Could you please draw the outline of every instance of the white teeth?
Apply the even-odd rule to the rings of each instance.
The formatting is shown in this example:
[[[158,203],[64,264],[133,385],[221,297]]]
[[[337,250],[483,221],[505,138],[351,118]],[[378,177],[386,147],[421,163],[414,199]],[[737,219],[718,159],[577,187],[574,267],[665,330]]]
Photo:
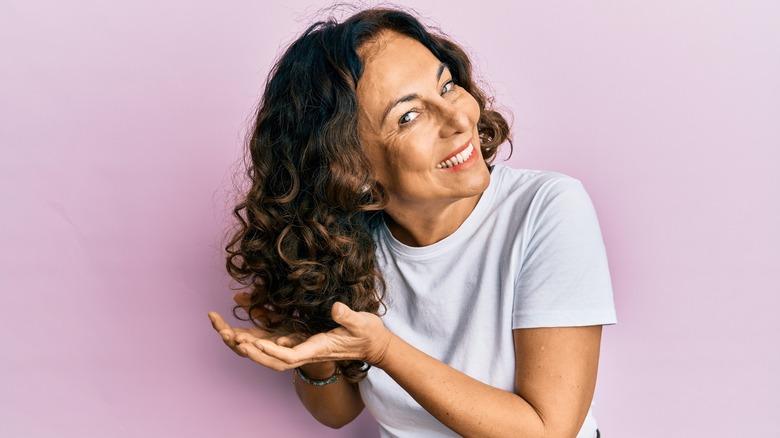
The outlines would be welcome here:
[[[474,151],[474,146],[470,143],[466,149],[457,154],[453,157],[446,160],[436,165],[436,169],[442,169],[452,167],[462,163],[469,159]]]

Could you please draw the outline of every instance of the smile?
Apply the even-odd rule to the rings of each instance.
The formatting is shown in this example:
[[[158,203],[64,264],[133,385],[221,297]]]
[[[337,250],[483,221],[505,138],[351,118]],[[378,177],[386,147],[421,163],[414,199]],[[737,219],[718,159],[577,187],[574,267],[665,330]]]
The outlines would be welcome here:
[[[437,169],[445,169],[453,167],[463,163],[469,159],[474,152],[474,147],[472,143],[469,143],[466,148],[457,153],[443,161],[436,166]]]

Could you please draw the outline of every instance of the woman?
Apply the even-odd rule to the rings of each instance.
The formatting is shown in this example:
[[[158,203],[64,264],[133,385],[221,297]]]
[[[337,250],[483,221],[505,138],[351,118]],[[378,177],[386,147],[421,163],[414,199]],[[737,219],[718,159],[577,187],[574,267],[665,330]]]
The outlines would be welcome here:
[[[379,423],[382,436],[433,436],[595,437],[598,433],[589,409],[595,385],[602,325],[615,322],[611,288],[599,227],[588,196],[577,180],[551,172],[516,170],[489,164],[499,145],[509,139],[506,119],[489,107],[489,100],[473,83],[468,56],[453,42],[428,32],[414,17],[397,10],[375,9],[361,12],[342,22],[316,23],[286,50],[269,77],[249,146],[252,162],[248,173],[253,186],[234,212],[241,225],[228,246],[228,271],[252,291],[234,298],[258,327],[232,329],[216,312],[208,314],[226,344],[238,354],[275,370],[294,369],[295,389],[306,408],[322,423],[337,428],[351,422],[366,406]]]

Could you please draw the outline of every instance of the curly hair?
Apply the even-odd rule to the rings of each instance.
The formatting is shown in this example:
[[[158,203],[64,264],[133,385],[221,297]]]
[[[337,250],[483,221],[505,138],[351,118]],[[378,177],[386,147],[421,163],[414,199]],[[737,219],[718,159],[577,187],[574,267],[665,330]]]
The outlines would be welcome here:
[[[445,37],[431,33],[413,16],[403,11],[391,9],[370,9],[359,12],[341,23],[332,19],[315,23],[290,45],[271,70],[259,106],[248,144],[246,171],[250,186],[232,212],[238,223],[227,245],[227,272],[252,294],[249,320],[259,327],[278,333],[295,332],[310,335],[338,327],[331,317],[331,307],[338,300],[354,310],[380,314],[386,285],[376,263],[372,230],[380,220],[388,195],[376,180],[358,135],[358,103],[356,90],[363,68],[358,49],[384,31],[393,31],[416,39],[451,69],[455,81],[475,98],[480,108],[478,127],[482,152],[487,164],[492,161],[499,145],[509,139],[509,126],[505,118],[491,107],[492,101],[473,83],[471,62],[463,49]],[[340,361],[337,365],[344,376],[354,382],[366,377],[360,361]]]

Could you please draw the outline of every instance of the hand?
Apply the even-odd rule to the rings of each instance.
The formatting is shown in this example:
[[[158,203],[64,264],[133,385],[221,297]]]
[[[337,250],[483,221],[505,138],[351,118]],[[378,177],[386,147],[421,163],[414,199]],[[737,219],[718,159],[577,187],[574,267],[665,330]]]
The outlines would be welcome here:
[[[287,347],[295,346],[306,338],[299,334],[274,334],[257,327],[244,328],[236,327],[230,327],[218,313],[210,311],[208,315],[213,327],[222,337],[224,343],[233,351],[240,356],[247,357],[246,351],[238,347],[240,343],[237,339],[240,335],[244,341],[264,339]],[[236,293],[233,298],[237,305],[238,305],[248,312],[251,304],[250,295],[246,293]]]
[[[252,360],[270,368],[280,371],[294,368],[310,363],[343,360],[360,360],[380,368],[393,335],[384,325],[377,315],[366,312],[354,312],[345,304],[338,302],[333,305],[331,312],[333,320],[341,326],[327,332],[314,335],[305,340],[297,338],[290,342],[282,342],[265,337],[257,337],[247,333],[238,334],[235,339],[240,343],[236,348]]]

